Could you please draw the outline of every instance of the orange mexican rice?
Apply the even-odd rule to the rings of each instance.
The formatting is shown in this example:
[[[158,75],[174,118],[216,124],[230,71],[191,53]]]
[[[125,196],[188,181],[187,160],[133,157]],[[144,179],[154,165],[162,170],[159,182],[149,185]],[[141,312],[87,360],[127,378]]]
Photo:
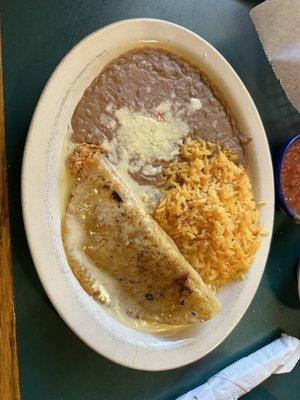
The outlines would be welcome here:
[[[241,279],[244,273],[249,267],[260,244],[261,228],[259,224],[259,212],[251,190],[251,185],[244,168],[237,163],[237,158],[227,150],[217,145],[202,141],[189,141],[181,147],[181,160],[169,163],[164,170],[164,185],[166,192],[155,212],[154,217],[164,230],[173,238],[179,249],[194,268],[199,272],[205,283],[209,284],[215,289],[233,280]]]

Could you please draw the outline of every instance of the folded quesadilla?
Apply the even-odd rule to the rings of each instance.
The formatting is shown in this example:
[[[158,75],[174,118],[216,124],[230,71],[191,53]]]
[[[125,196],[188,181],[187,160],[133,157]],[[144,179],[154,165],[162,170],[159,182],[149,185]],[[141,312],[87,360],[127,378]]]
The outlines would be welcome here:
[[[65,251],[70,265],[83,287],[94,297],[115,307],[116,297],[119,306],[129,317],[173,325],[187,325],[197,323],[212,318],[219,310],[220,306],[209,286],[205,285],[197,272],[193,269],[180,252],[172,240],[143,208],[114,168],[107,160],[98,146],[82,144],[77,146],[71,157],[71,170],[75,177],[63,225],[63,239]],[[103,284],[100,289],[95,282],[100,280],[98,271],[103,272]]]

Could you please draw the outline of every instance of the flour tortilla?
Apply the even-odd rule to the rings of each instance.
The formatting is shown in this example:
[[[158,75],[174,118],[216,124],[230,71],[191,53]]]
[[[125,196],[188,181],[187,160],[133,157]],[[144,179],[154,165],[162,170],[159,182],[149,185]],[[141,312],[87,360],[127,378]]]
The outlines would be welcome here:
[[[211,289],[205,285],[199,275],[184,258],[172,240],[143,208],[111,165],[95,146],[83,144],[78,146],[71,158],[71,168],[76,175],[65,217],[63,229],[64,248],[69,262],[84,288],[93,294],[92,286],[93,277],[85,275],[86,260],[109,276],[113,282],[113,286],[119,297],[119,305],[126,314],[134,318],[174,325],[190,325],[209,319],[216,315],[220,307]]]

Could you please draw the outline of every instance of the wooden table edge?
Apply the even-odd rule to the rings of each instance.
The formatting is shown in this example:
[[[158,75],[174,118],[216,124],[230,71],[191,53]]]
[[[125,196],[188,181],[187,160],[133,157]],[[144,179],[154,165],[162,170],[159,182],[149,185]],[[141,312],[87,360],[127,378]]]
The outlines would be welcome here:
[[[11,263],[10,230],[9,225],[9,217],[8,196],[6,170],[5,141],[4,107],[3,86],[2,59],[2,45],[0,39],[0,158],[0,222],[1,226],[0,237],[0,327],[0,400],[20,400],[18,365],[14,308],[13,287]]]

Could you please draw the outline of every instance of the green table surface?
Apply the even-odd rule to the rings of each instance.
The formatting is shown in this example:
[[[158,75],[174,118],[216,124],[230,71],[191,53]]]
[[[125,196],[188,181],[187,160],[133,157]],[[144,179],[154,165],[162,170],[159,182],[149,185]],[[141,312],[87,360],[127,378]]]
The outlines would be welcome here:
[[[231,0],[84,0],[2,0],[2,33],[4,52],[4,73],[6,117],[6,131],[10,201],[18,348],[22,399],[106,400],[119,399],[167,400],[175,397],[206,381],[210,376],[239,358],[248,354],[278,337],[283,330],[300,338],[300,313],[296,282],[296,261],[300,253],[300,226],[296,226],[277,209],[270,255],[263,278],[251,305],[239,324],[224,342],[205,358],[186,367],[164,372],[145,372],[128,369],[114,364],[92,351],[69,329],[58,315],[48,299],[38,279],[27,244],[22,220],[20,190],[20,179],[22,154],[30,120],[41,92],[50,75],[63,56],[80,40],[93,31],[115,21],[133,17],[154,17],[172,21],[192,30],[213,44],[232,65],[248,89],[254,100],[264,124],[273,156],[282,142],[290,135],[300,130],[300,116],[290,104],[275,77],[263,51],[249,16],[249,9],[260,2]],[[295,400],[300,398],[300,364],[291,373],[273,376],[243,398],[247,399],[284,399]]]

